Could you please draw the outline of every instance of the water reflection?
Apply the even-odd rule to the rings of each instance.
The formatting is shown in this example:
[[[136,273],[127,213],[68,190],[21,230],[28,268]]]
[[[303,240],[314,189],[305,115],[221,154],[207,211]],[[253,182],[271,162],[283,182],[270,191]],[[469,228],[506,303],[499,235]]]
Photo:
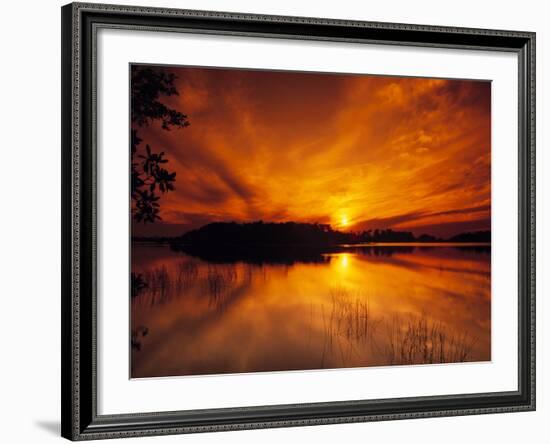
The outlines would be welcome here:
[[[287,251],[278,255],[274,261],[246,251],[234,252],[206,260],[204,255],[171,250],[166,246],[135,245],[132,254],[132,272],[147,284],[131,299],[132,344],[138,342],[140,347],[132,347],[132,377],[271,371],[490,360],[490,250],[486,247],[368,246],[343,247],[329,252],[303,252],[293,256]]]

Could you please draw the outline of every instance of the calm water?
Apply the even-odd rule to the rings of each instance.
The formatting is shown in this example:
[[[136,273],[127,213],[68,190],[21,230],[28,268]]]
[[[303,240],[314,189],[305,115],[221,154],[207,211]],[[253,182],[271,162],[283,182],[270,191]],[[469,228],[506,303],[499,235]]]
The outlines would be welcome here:
[[[166,246],[134,245],[132,255],[132,272],[141,274],[147,285],[131,302],[132,356],[132,377],[253,372],[491,360],[491,344],[490,250],[486,248],[372,246],[352,247],[330,254],[297,254],[295,260],[286,256],[272,263],[254,259],[239,260],[234,257],[227,261],[172,251]]]

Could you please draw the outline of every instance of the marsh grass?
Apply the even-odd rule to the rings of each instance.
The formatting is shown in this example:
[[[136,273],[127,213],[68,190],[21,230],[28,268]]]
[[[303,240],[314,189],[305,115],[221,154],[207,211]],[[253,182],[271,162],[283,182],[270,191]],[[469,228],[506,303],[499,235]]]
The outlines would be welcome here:
[[[363,340],[367,339],[371,336],[374,325],[373,318],[369,305],[369,301],[368,297],[364,297],[360,292],[353,293],[345,288],[336,288],[330,290],[331,302],[331,310],[332,316],[336,323],[336,333],[350,340]]]
[[[430,320],[426,314],[418,315],[396,315],[388,319],[381,316],[376,316],[370,306],[369,299],[359,291],[354,292],[344,288],[343,287],[329,289],[330,307],[321,306],[322,329],[324,338],[321,359],[321,367],[325,367],[329,358],[340,360],[343,365],[349,365],[354,355],[359,358],[367,353],[383,354],[386,365],[405,365],[466,362],[470,358],[477,339],[465,331],[453,334],[450,328],[441,322]]]
[[[223,265],[225,266],[208,265],[206,272],[206,284],[208,291],[208,293],[212,300],[212,302],[216,302],[233,287],[238,278],[237,270],[235,265]]]
[[[368,341],[372,340],[373,335],[380,321],[374,318],[371,312],[368,298],[358,291],[354,292],[342,287],[329,289],[330,308],[326,310],[324,305],[321,306],[321,313],[324,339],[320,366],[324,367],[326,358],[335,352],[344,365],[351,359],[354,354],[358,356]]]
[[[457,334],[451,333],[447,327],[441,323],[428,320],[425,314],[418,316],[413,315],[403,316],[395,315],[388,324],[386,330],[387,338],[385,352],[390,365],[401,365],[442,363],[463,362],[467,361],[478,339],[470,336],[468,332]]]
[[[143,293],[147,298],[151,305],[165,302],[170,298],[172,285],[171,277],[166,267],[163,266],[143,273],[144,280],[147,284],[147,291]]]
[[[199,274],[199,268],[196,262],[185,261],[181,261],[176,264],[176,287],[179,289],[183,289],[195,282]]]
[[[146,284],[146,286],[135,299],[135,303],[140,303],[147,304],[152,306],[165,303],[180,295],[184,294],[186,289],[189,288],[196,283],[199,276],[199,267],[195,262],[181,261],[175,265],[175,269],[171,270],[164,266],[144,271],[141,275],[143,280]]]
[[[193,261],[180,261],[174,267],[169,269],[163,266],[145,271],[139,275],[146,284],[133,299],[132,303],[147,304],[152,306],[165,303],[177,297],[183,297],[189,294],[194,287],[198,289],[199,293],[208,296],[211,304],[219,304],[239,282],[247,284],[252,281],[254,270],[250,267],[242,267],[241,271],[236,264],[222,265],[213,265],[209,264],[205,266]]]

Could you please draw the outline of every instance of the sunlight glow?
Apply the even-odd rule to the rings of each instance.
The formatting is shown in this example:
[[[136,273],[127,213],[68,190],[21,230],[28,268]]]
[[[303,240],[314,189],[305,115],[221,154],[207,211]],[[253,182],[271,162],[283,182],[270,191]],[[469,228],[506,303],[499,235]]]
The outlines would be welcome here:
[[[341,256],[341,262],[340,262],[342,269],[347,269],[349,264],[349,256],[347,253],[343,253]]]

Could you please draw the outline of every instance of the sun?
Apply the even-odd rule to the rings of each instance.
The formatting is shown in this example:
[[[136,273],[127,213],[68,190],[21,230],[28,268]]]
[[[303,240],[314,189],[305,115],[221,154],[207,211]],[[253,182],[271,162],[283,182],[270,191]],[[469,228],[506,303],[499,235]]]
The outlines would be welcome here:
[[[345,215],[343,215],[340,220],[340,224],[342,227],[346,227],[349,226],[349,220],[347,216]]]

